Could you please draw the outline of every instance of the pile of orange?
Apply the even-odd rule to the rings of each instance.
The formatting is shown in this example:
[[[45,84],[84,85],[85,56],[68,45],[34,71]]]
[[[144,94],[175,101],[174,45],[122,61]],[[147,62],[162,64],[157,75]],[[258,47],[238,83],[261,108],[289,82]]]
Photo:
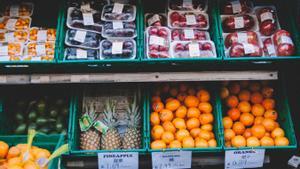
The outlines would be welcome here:
[[[246,147],[269,146],[285,146],[289,145],[289,140],[285,137],[285,133],[277,121],[278,119],[278,114],[276,110],[275,101],[273,97],[274,93],[274,89],[271,86],[268,81],[263,81],[259,82],[255,81],[247,82],[249,81],[242,81],[240,82],[224,82],[221,91],[221,96],[227,108],[227,116],[223,117],[222,122],[223,121],[225,145],[227,147]]]
[[[179,148],[199,148],[216,147],[217,145],[213,131],[213,125],[214,117],[212,113],[213,108],[210,102],[210,94],[204,87],[196,87],[185,84],[180,84],[172,86],[165,84],[159,86],[153,91],[151,109],[152,107],[152,112],[150,116],[151,128],[151,148],[154,149]]]

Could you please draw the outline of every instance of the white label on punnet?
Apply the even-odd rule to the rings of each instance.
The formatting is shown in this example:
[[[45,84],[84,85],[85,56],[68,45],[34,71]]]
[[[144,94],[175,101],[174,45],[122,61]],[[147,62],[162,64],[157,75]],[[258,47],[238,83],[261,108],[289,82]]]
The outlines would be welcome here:
[[[165,39],[161,37],[155,36],[150,36],[149,44],[152,45],[152,44],[156,45],[165,46]]]
[[[123,50],[123,42],[113,42],[112,45],[112,53],[113,55],[118,54],[122,54]]]
[[[232,10],[233,14],[240,13],[242,10],[242,8],[239,0],[235,0],[230,2],[232,6]]]
[[[243,45],[245,53],[246,54],[250,54],[255,53],[255,50],[254,45],[245,43]]]
[[[81,59],[86,59],[87,57],[87,51],[85,50],[80,49],[76,49],[76,58]]]
[[[19,16],[19,5],[12,5],[10,8],[10,14],[9,15],[13,17],[15,17]]]
[[[160,21],[160,16],[158,14],[154,14],[151,18],[148,19],[148,25],[150,26],[155,23],[159,21]]]
[[[8,54],[8,46],[0,46],[0,56],[7,56]]]
[[[186,24],[189,25],[196,25],[197,23],[195,15],[186,15]]]
[[[192,9],[193,7],[192,0],[183,0],[183,5],[182,3],[183,8],[187,8]]]
[[[36,51],[38,56],[45,55],[46,53],[46,49],[45,44],[40,44],[42,45],[37,45],[36,47]]]
[[[112,22],[113,28],[114,29],[123,29],[124,28],[123,23],[122,21],[114,21]]]
[[[89,26],[90,25],[94,25],[94,21],[93,14],[91,13],[82,13],[83,17],[83,19],[84,25]]]
[[[274,55],[275,57],[276,53],[274,45],[267,45],[267,49],[268,55],[271,55],[269,56]]]
[[[11,42],[15,41],[14,32],[7,32],[9,33],[5,33],[5,41],[10,42]]]
[[[279,44],[284,43],[293,45],[293,43],[292,39],[288,36],[281,36],[279,42],[281,43]]]
[[[237,39],[239,43],[248,43],[248,40],[247,33],[237,33]]]
[[[199,45],[198,43],[190,43],[189,46],[189,55],[192,57],[199,57],[200,56],[200,52]]]
[[[234,17],[234,22],[236,30],[237,29],[244,28],[245,24],[244,26],[244,18],[242,17]]]
[[[113,8],[112,13],[121,14],[123,12],[124,4],[116,3],[115,3]]]
[[[79,42],[84,43],[85,41],[86,36],[87,32],[85,31],[83,31],[77,30],[75,34],[74,40]]]
[[[273,15],[271,12],[265,12],[260,15],[261,21],[262,22],[263,22],[267,20],[274,20]]]
[[[185,39],[194,39],[195,37],[194,30],[192,29],[184,29],[184,35]]]
[[[37,41],[46,41],[47,39],[47,30],[39,30],[37,34]]]
[[[5,28],[9,30],[15,30],[15,26],[17,21],[17,19],[8,19],[8,20],[6,24]]]

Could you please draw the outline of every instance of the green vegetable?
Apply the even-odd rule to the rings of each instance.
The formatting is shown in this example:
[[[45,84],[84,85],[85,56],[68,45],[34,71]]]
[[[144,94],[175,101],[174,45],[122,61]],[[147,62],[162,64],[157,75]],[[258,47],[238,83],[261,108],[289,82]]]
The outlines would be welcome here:
[[[47,125],[45,124],[49,121],[45,118],[39,117],[38,119],[37,117],[36,123],[38,126],[42,126]]]
[[[22,124],[18,126],[15,130],[15,134],[24,134],[26,131],[26,124]]]
[[[16,113],[15,118],[18,123],[21,123],[25,121],[25,120],[22,113],[18,112],[20,113]]]
[[[37,113],[35,111],[31,111],[28,116],[28,118],[30,121],[34,121],[37,117]]]
[[[54,118],[57,117],[58,113],[58,111],[56,110],[51,110],[50,112],[50,116]]]
[[[63,124],[61,123],[57,123],[56,126],[56,130],[58,131],[62,131],[63,127]]]
[[[46,127],[43,127],[38,130],[38,131],[42,133],[47,134],[51,131],[50,129]]]
[[[46,108],[46,102],[44,100],[40,100],[37,104],[37,107],[36,105],[38,113],[43,114],[45,114]]]
[[[31,123],[28,127],[28,129],[36,129],[37,127],[37,125],[33,123]]]

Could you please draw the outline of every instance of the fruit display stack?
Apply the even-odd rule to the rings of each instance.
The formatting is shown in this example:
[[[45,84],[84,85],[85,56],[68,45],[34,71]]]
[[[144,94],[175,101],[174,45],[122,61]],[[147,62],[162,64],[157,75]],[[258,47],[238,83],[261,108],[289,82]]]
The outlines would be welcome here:
[[[242,81],[238,82],[234,81],[235,82],[224,82],[221,91],[221,97],[226,108],[223,109],[223,121],[225,145],[227,147],[257,147],[261,146],[266,147],[273,146],[287,146],[290,144],[290,140],[286,136],[286,132],[279,123],[279,115],[285,115],[278,113],[276,104],[279,104],[275,98],[276,91],[271,82],[265,81]]]
[[[82,114],[79,120],[80,133],[79,138],[79,146],[81,150],[119,150],[124,149],[128,150],[135,149],[141,149],[143,140],[141,122],[143,117],[142,114],[142,110],[140,106],[140,94],[132,91],[116,90],[108,92],[104,92],[102,87],[97,89],[89,90],[83,99],[83,105]]]
[[[153,149],[170,149],[193,148],[213,148],[217,147],[217,142],[215,138],[214,127],[218,127],[213,125],[214,121],[217,120],[213,113],[213,109],[211,95],[207,89],[200,85],[187,84],[183,83],[179,84],[162,84],[157,86],[152,92],[150,122],[151,139],[150,148]]]
[[[225,47],[225,53],[226,57],[236,58],[243,57],[263,57],[286,56],[291,56],[295,54],[295,47],[291,35],[291,33],[281,28],[280,22],[277,16],[278,12],[275,6],[271,5],[265,6],[256,5],[255,1],[247,0],[228,0],[221,4],[221,17],[222,31]]]
[[[102,0],[93,0],[89,1],[81,0],[79,1],[71,0],[68,2],[67,19],[67,27],[70,29],[66,31],[65,43],[68,47],[65,48],[65,60],[94,60],[117,59],[132,59],[136,58],[136,43],[135,39],[137,35],[137,30],[135,21],[136,19],[136,6],[131,4],[125,4],[117,2],[113,2]]]
[[[12,3],[14,2],[5,1],[5,6],[1,12],[0,10],[0,60],[3,61],[51,61],[54,59],[55,47],[56,33],[56,29],[50,28],[31,27],[33,21],[31,17],[34,13],[34,3],[30,2],[23,1],[16,4]]]
[[[145,13],[145,25],[147,26],[145,32],[146,55],[148,59],[155,58],[212,58],[216,57],[216,48],[214,42],[210,40],[210,36],[208,31],[210,27],[209,20],[209,16],[207,12],[208,8],[208,0],[199,0],[201,1],[191,0],[186,1],[184,0],[169,0],[167,4],[167,13]]]

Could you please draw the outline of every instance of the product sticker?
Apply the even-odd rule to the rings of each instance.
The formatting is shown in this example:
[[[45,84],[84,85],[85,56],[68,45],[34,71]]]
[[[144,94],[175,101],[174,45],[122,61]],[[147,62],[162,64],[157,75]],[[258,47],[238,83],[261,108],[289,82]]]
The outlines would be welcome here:
[[[46,55],[46,49],[45,44],[40,44],[36,45],[36,51],[38,56],[45,55]]]
[[[158,14],[154,14],[151,18],[148,19],[148,25],[150,26],[159,21],[160,21],[160,16]]]
[[[7,56],[8,54],[8,46],[0,46],[0,56]]]
[[[273,56],[277,55],[276,54],[276,53],[274,45],[267,45],[267,49],[268,55]]]
[[[5,33],[5,41],[7,42],[11,42],[15,41],[14,32],[7,32],[9,33]]]
[[[77,30],[75,34],[74,40],[79,42],[84,43],[85,41],[86,36],[87,32],[85,31]]]
[[[187,15],[185,16],[186,18],[186,24],[189,25],[196,25],[197,23],[195,15]]]
[[[242,10],[241,4],[239,0],[235,0],[230,2],[232,6],[232,10],[233,14],[240,13]]]
[[[113,55],[118,54],[122,54],[123,50],[123,42],[122,42],[116,41],[118,42],[113,42],[112,45],[112,53]]]
[[[255,49],[254,45],[246,43],[243,43],[243,47],[244,47],[245,54],[250,54],[255,53]]]
[[[9,16],[14,17],[20,16],[19,15],[19,5],[12,5],[10,8],[10,12]]]
[[[81,59],[86,59],[87,57],[87,51],[85,50],[80,49],[76,49],[76,58]]]
[[[248,38],[247,33],[237,33],[237,39],[239,43],[248,43]]]
[[[274,21],[273,14],[270,12],[264,12],[260,15],[261,21],[262,22],[263,22],[267,20],[271,20]]]
[[[88,114],[84,114],[79,120],[80,130],[83,131],[87,131],[93,124],[93,122],[91,118]]]
[[[289,44],[294,45],[292,39],[288,36],[284,36],[284,35],[280,37],[278,45],[279,44],[285,43]]]
[[[184,35],[185,39],[194,39],[195,37],[194,30],[192,29],[184,29],[183,32],[184,30]]]
[[[122,14],[124,6],[124,4],[116,3],[114,3],[114,7],[113,8],[112,13],[121,14]]]
[[[236,29],[244,28],[245,24],[244,26],[244,20],[242,16],[240,17],[234,17],[235,30]]]
[[[107,132],[108,128],[104,123],[98,120],[99,121],[97,121],[93,124],[94,128],[103,134],[105,134]]]
[[[82,13],[83,17],[83,19],[84,25],[89,26],[90,25],[94,25],[94,20],[93,15],[90,11],[89,13]]]
[[[112,22],[113,26],[113,29],[123,29],[124,28],[123,23],[122,21],[114,21]]]
[[[193,7],[192,0],[183,0],[183,5],[182,3],[183,8],[185,8],[192,9]]]
[[[38,30],[37,35],[37,41],[46,41],[47,39],[47,30]]]
[[[199,45],[198,43],[190,43],[189,46],[189,55],[192,57],[199,57],[200,56],[200,52]]]
[[[17,19],[8,19],[8,20],[6,24],[5,28],[9,30],[15,30],[15,26],[17,21]]]
[[[161,37],[155,36],[150,36],[149,44],[152,45],[152,44],[156,45],[165,46],[165,39]]]

